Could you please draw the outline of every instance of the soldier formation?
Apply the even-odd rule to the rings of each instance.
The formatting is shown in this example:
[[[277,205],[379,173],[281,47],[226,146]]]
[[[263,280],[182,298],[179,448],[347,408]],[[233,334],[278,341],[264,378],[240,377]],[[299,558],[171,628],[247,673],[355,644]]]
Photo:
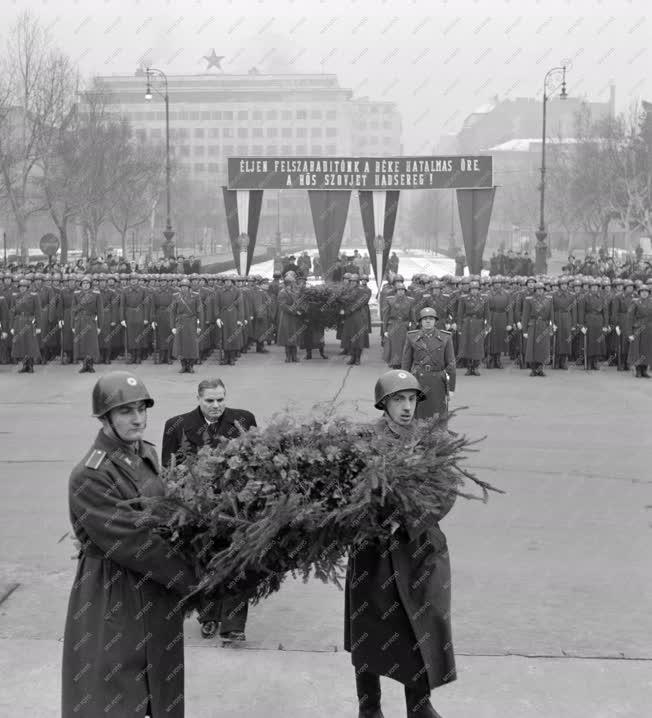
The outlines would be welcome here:
[[[286,363],[299,362],[298,349],[305,350],[305,359],[313,359],[313,349],[325,360],[324,327],[313,320],[303,292],[307,277],[292,270],[275,273],[271,281],[258,274],[246,277],[221,274],[116,274],[4,273],[0,287],[0,363],[23,363],[19,372],[33,372],[35,364],[57,360],[64,364],[80,364],[79,372],[93,372],[95,363],[109,364],[119,358],[136,365],[149,358],[155,363],[170,364],[177,358],[184,374],[216,353],[220,365],[233,365],[246,352],[267,353],[270,343],[284,346]],[[421,311],[428,308],[434,311],[435,324],[424,341],[436,336],[433,351],[442,351],[436,361],[419,361],[451,376],[451,352],[457,366],[465,367],[467,376],[478,376],[480,367],[501,369],[506,357],[522,368],[529,368],[531,376],[544,376],[543,366],[564,370],[572,363],[595,370],[602,361],[624,370],[635,368],[636,377],[647,378],[652,354],[652,277],[636,280],[564,274],[557,277],[495,276],[491,277],[414,275],[409,286],[391,268],[379,298],[383,358],[389,367],[418,371],[405,354],[415,349],[416,331],[423,331]],[[368,274],[345,272],[340,281],[347,291],[337,330],[342,355],[348,355],[351,366],[359,363],[372,331]],[[444,349],[449,339],[452,349]]]
[[[503,358],[507,357],[521,368],[530,368],[530,376],[545,376],[543,366],[566,370],[570,362],[594,371],[602,361],[623,371],[634,367],[636,378],[649,378],[648,369],[652,361],[652,277],[636,280],[564,274],[558,277],[448,276],[440,278],[424,275],[414,275],[408,288],[401,275],[392,275],[381,291],[380,306],[382,323],[381,332],[385,360],[391,368],[401,368],[416,371],[405,352],[411,351],[410,330],[422,331],[423,308],[433,308],[440,328],[437,333],[441,340],[449,333],[458,366],[466,367],[466,376],[478,376],[481,363],[488,369],[503,367]],[[442,371],[451,368],[450,355],[443,359],[441,346],[436,342],[433,349],[438,355],[421,357],[422,363]]]

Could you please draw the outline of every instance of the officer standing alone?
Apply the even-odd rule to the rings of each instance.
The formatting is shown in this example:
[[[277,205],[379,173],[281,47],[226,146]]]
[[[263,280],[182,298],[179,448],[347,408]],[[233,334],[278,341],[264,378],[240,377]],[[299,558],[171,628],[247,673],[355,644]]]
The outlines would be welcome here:
[[[452,337],[450,333],[436,328],[437,314],[433,308],[427,307],[421,310],[419,317],[420,329],[408,332],[402,359],[402,369],[412,373],[416,376],[426,398],[417,405],[415,418],[422,419],[438,414],[443,415],[447,413],[449,399],[453,397],[456,386],[456,365]]]

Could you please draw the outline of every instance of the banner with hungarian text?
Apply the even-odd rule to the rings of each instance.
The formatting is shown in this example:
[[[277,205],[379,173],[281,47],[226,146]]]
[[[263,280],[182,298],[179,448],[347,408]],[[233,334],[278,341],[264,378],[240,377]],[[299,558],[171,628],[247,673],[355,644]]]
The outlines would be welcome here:
[[[406,156],[402,157],[337,157],[329,158],[307,157],[228,157],[228,189],[235,190],[295,189],[302,188],[313,190],[369,190],[465,189],[488,188],[493,187],[493,168],[491,156]]]

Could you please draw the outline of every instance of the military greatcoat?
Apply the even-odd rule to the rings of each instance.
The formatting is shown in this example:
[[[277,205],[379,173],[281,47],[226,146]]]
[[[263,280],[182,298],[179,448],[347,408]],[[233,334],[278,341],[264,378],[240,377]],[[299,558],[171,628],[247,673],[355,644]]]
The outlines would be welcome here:
[[[403,528],[386,541],[370,542],[354,550],[349,557],[345,590],[345,604],[344,649],[351,653],[352,662],[356,669],[390,677],[404,684],[411,684],[415,676],[426,674],[431,689],[456,680],[456,670],[452,641],[451,610],[451,575],[447,540],[438,523],[452,509],[456,496],[451,494],[437,513],[424,515],[419,524]],[[399,444],[409,438],[410,430],[402,431],[383,418],[378,422],[377,430],[389,444]]]

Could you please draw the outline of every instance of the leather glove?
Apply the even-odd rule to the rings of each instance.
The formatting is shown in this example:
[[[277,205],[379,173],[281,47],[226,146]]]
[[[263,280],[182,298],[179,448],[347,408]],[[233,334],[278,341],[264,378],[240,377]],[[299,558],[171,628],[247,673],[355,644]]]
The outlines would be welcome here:
[[[123,319],[120,323],[122,326],[126,328],[127,326],[125,319],[124,321]]]
[[[173,335],[176,335],[177,334],[177,330],[176,328],[172,328],[171,331]]]

